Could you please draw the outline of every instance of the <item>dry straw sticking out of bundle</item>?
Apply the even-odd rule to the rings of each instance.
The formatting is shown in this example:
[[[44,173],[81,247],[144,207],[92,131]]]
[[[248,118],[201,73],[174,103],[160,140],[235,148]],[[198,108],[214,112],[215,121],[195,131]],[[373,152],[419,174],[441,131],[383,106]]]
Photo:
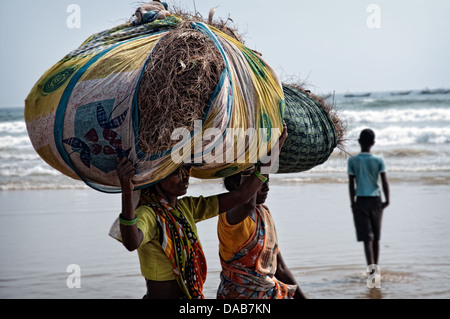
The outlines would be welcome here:
[[[139,118],[139,145],[142,151],[152,154],[166,150],[178,143],[170,139],[173,130],[182,127],[192,131],[194,127],[194,120],[202,119],[205,114],[205,110],[218,83],[225,64],[221,55],[213,42],[201,32],[186,26],[182,26],[169,32],[156,46],[147,65],[140,83],[138,94]]]
[[[176,6],[172,6],[171,13],[181,17],[183,21],[179,27],[169,32],[156,46],[147,65],[139,85],[138,98],[139,124],[139,146],[143,152],[152,154],[169,149],[178,142],[170,139],[173,130],[182,127],[192,131],[195,121],[204,117],[206,108],[219,81],[221,73],[225,69],[225,64],[219,51],[211,40],[201,32],[192,29],[189,22],[193,21],[205,23],[214,27],[243,43],[242,38],[230,18],[226,19],[213,20],[214,8],[210,10],[208,20],[197,11],[193,14]]]
[[[223,18],[214,19],[214,15],[216,8],[212,8],[209,12],[208,18],[203,17],[199,12],[190,13],[177,6],[173,6],[171,12],[176,15],[180,16],[184,21],[190,21],[201,22],[209,25],[214,27],[222,32],[235,39],[245,45],[243,38],[243,34],[241,34],[231,18],[229,17],[225,19]]]

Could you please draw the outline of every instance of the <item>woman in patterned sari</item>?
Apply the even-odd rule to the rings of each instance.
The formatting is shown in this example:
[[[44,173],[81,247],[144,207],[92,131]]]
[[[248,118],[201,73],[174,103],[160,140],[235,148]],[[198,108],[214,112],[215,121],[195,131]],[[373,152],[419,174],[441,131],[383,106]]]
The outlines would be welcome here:
[[[222,268],[220,284],[217,293],[217,299],[288,299],[295,298],[302,299],[306,298],[283,259],[278,246],[276,231],[273,219],[267,206],[263,205],[267,197],[269,189],[269,180],[267,175],[267,179],[263,184],[260,189],[250,202],[230,210],[219,216],[218,225],[219,251]],[[242,189],[250,171],[248,171],[225,178],[224,182],[227,190],[232,191]]]
[[[259,172],[248,178],[243,184],[243,189],[207,197],[179,197],[186,194],[189,182],[189,166],[183,165],[168,177],[151,187],[141,191],[140,200],[137,209],[133,203],[133,187],[132,178],[136,173],[132,164],[127,158],[118,160],[117,170],[122,190],[122,212],[119,217],[120,227],[120,240],[129,251],[137,250],[142,274],[146,280],[147,290],[146,298],[184,298],[203,299],[203,284],[206,278],[206,260],[197,233],[196,222],[214,217],[221,213],[232,209],[249,201],[263,184]],[[279,140],[279,145],[283,144],[287,136],[286,125]],[[271,162],[264,165],[270,169]]]

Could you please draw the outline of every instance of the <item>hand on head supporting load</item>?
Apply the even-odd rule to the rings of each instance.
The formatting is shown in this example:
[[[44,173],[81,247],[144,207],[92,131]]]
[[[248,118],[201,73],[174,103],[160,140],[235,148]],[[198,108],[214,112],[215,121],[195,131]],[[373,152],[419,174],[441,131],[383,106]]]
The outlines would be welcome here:
[[[136,174],[134,166],[128,158],[117,158],[117,169],[116,167],[117,172],[120,182],[123,194],[125,192],[130,193],[134,190],[134,186],[132,182],[132,177]]]

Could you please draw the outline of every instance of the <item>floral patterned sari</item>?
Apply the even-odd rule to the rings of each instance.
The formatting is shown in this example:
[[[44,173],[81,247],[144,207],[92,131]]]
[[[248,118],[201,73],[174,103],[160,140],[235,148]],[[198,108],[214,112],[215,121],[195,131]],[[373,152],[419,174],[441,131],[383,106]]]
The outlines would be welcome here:
[[[192,230],[191,226],[182,213],[181,213],[160,196],[153,195],[149,196],[144,194],[142,195],[140,204],[145,204],[151,207],[155,213],[160,231],[160,243],[166,255],[172,263],[174,272],[176,275],[178,284],[188,299],[204,299],[203,290],[203,284],[206,279],[207,269],[206,260],[199,240],[196,233]]]
[[[255,222],[255,228],[253,233],[249,239],[238,251],[233,257],[226,261],[221,258],[222,271],[221,274],[221,280],[217,294],[217,299],[285,299],[292,298],[296,289],[296,285],[288,285],[276,279],[274,275],[277,268],[277,255],[279,251],[275,226],[272,218],[267,207],[263,205],[257,205],[256,209],[250,216]]]

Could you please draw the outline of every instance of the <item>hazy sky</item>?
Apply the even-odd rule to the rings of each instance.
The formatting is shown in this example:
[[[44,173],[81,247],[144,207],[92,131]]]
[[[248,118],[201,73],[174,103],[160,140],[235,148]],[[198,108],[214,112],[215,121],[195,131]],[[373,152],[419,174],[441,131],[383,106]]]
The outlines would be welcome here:
[[[450,87],[450,0],[316,0],[312,1],[296,0],[267,1],[263,0],[179,0],[166,2],[194,12],[194,2],[196,10],[206,18],[210,8],[218,6],[214,17],[231,18],[243,36],[247,46],[260,52],[267,63],[275,69],[282,80],[305,80],[315,92],[327,93],[333,91],[337,93],[399,90]],[[33,86],[43,73],[92,34],[113,27],[126,21],[132,14],[140,1],[122,0],[24,0],[20,1],[0,0],[1,64],[0,82],[1,94],[0,106],[23,106],[26,97]],[[67,9],[74,3],[80,8],[80,27],[71,27],[66,21],[76,12]]]

